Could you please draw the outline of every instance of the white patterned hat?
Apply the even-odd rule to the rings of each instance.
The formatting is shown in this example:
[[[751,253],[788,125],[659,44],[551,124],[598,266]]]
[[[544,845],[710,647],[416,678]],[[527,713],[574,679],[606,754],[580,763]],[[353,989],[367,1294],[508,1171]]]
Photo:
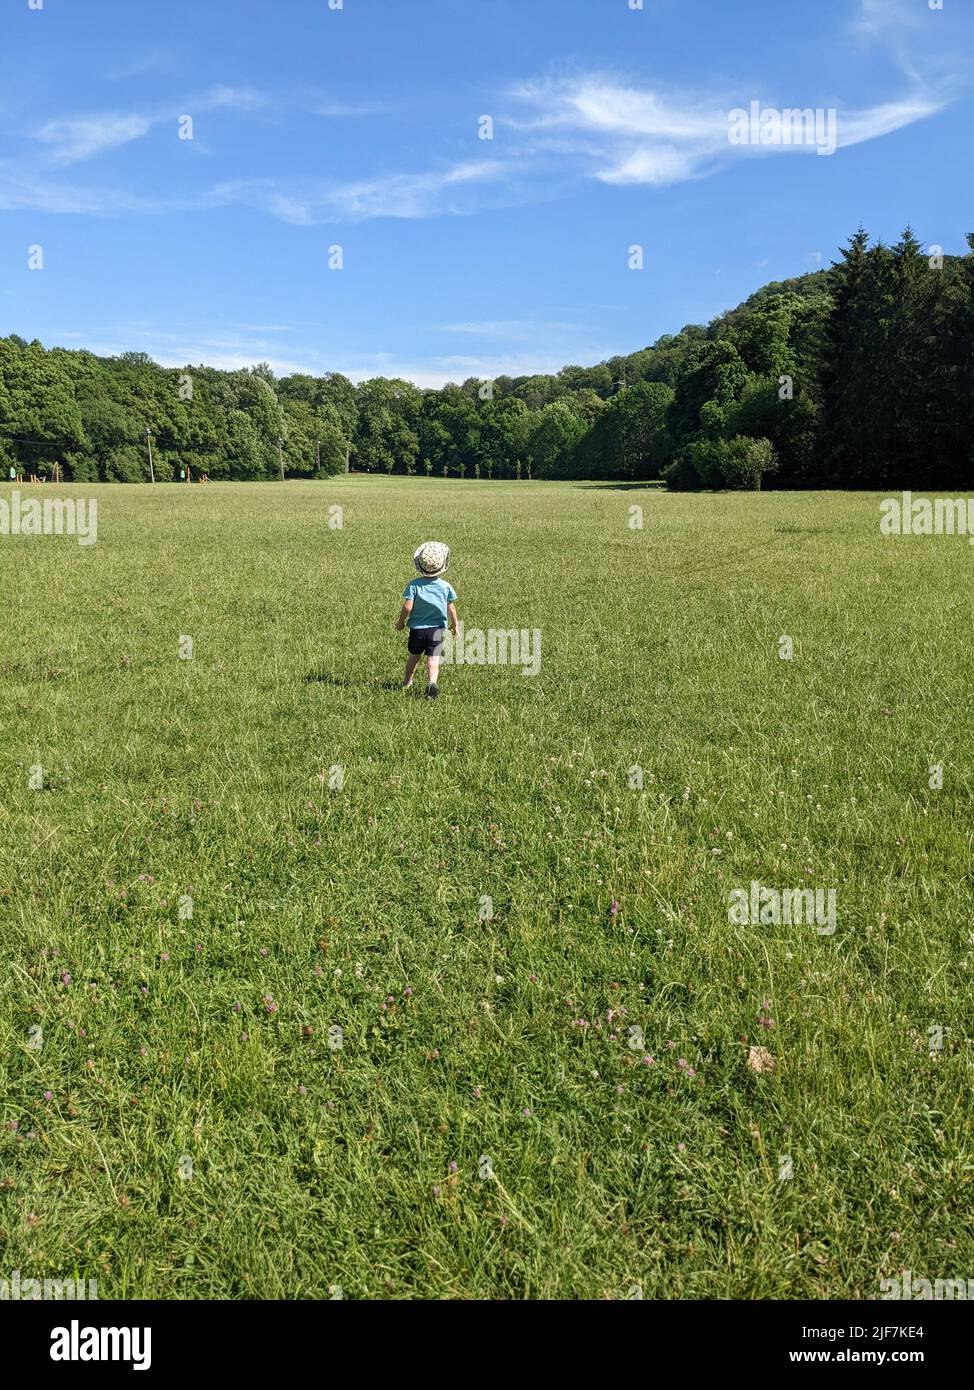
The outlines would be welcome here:
[[[414,562],[417,569],[421,574],[427,577],[435,577],[446,572],[449,560],[449,547],[439,541],[429,541],[422,544],[414,554]]]

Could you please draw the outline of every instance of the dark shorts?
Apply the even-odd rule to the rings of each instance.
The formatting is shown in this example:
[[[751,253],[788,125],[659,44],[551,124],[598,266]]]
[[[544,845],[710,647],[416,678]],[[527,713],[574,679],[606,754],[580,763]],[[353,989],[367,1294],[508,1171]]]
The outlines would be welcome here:
[[[428,657],[440,657],[446,629],[441,627],[409,628],[408,643],[408,652],[413,655],[424,655]]]

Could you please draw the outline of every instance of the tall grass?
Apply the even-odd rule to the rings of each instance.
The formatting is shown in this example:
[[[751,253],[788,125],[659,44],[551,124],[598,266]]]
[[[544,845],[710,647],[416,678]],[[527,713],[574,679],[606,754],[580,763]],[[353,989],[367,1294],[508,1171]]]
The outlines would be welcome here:
[[[97,1277],[101,1298],[664,1298],[875,1298],[886,1274],[972,1277],[972,552],[963,538],[881,538],[875,494],[677,496],[615,487],[349,478],[326,484],[98,487],[98,543],[0,537],[4,605],[0,931],[0,1277]],[[406,644],[392,628],[415,545],[433,536],[452,545],[451,580],[467,627],[542,629],[541,674],[496,666],[445,667],[436,703],[399,691]],[[730,923],[728,893],[751,884],[837,889],[838,928]],[[343,528],[328,527],[328,506],[344,507]]]

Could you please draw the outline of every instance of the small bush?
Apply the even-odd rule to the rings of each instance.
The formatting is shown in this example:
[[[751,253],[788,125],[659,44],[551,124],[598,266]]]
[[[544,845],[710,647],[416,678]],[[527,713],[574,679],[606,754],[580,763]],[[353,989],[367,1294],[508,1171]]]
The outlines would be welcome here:
[[[777,462],[772,445],[767,439],[753,439],[746,436],[736,436],[730,440],[718,439],[697,440],[687,446],[662,475],[669,489],[682,491],[702,489],[717,490],[759,490],[763,475],[775,471]]]

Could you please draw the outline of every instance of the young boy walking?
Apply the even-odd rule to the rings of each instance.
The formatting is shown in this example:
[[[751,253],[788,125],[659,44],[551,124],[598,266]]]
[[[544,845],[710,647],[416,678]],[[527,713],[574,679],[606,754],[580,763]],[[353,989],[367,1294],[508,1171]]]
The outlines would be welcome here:
[[[456,591],[442,577],[449,565],[449,548],[441,542],[430,541],[420,546],[414,554],[414,563],[420,575],[408,583],[403,594],[403,605],[395,627],[400,632],[409,621],[408,656],[405,670],[404,689],[412,689],[415,670],[424,655],[427,660],[427,679],[426,698],[435,699],[438,695],[438,675],[445,632],[448,622],[451,632],[457,633]]]

